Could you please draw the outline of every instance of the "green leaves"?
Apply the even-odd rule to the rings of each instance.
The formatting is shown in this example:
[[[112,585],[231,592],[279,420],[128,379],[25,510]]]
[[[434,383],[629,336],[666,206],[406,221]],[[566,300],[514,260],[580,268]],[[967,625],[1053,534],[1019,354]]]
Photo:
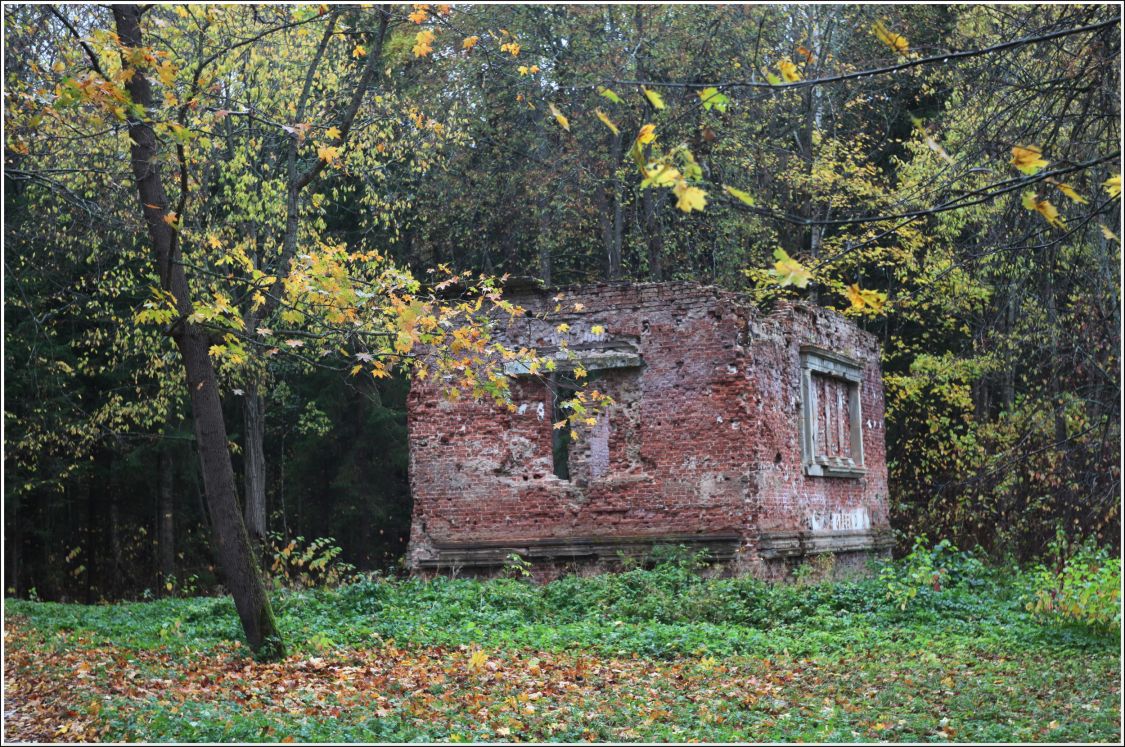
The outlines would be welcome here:
[[[700,90],[698,94],[704,109],[709,111],[713,109],[722,112],[726,112],[729,102],[729,98],[714,87],[710,87]]]
[[[613,91],[603,86],[598,86],[597,89],[599,95],[608,99],[615,104],[624,104],[623,100]]]

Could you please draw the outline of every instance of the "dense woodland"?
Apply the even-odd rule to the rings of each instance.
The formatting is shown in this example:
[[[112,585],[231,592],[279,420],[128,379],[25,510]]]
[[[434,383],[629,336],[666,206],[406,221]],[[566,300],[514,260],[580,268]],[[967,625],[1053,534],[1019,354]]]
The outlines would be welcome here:
[[[696,280],[746,292],[766,307],[783,297],[807,298],[847,313],[882,339],[894,524],[907,537],[922,533],[1016,561],[1036,558],[1057,535],[1074,547],[1088,538],[1116,549],[1120,518],[1120,11],[1114,6],[595,6],[58,6],[5,4],[4,431],[6,594],[85,602],[207,592],[261,560],[267,576],[288,573],[278,554],[329,537],[310,557],[393,571],[405,545],[410,519],[404,404],[411,376],[457,373],[461,396],[504,396],[494,370],[465,363],[485,345],[444,332],[485,306],[503,310],[496,277],[533,276],[554,287],[598,281]],[[460,306],[439,291],[472,285]],[[429,358],[413,354],[421,343],[443,351]],[[230,550],[248,535],[251,558]]]

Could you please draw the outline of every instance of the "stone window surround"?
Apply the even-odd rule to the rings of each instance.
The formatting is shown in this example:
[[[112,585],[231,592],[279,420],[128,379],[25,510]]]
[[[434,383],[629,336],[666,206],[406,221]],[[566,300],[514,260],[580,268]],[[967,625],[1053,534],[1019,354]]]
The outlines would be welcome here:
[[[863,455],[862,416],[860,397],[860,388],[862,381],[862,367],[860,363],[849,357],[810,345],[800,347],[800,437],[802,460],[805,473],[810,476],[827,477],[860,478],[866,474]],[[816,390],[812,383],[814,373],[847,382],[851,455],[848,459],[816,457],[817,413]]]

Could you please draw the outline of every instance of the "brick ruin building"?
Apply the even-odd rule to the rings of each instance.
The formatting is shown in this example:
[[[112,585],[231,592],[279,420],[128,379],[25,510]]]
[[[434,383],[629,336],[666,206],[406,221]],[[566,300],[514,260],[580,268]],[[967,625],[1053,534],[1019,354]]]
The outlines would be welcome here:
[[[408,402],[410,475],[414,504],[408,564],[415,573],[489,574],[500,571],[513,552],[533,563],[540,578],[574,570],[613,568],[625,556],[646,556],[660,544],[703,549],[726,571],[778,578],[812,556],[834,553],[836,574],[863,569],[868,558],[885,554],[890,546],[883,420],[884,404],[877,340],[835,312],[805,303],[784,303],[766,314],[742,296],[693,283],[597,284],[555,292],[526,287],[505,294],[529,314],[505,325],[509,344],[533,346],[541,355],[556,353],[563,333],[573,353],[547,381],[511,370],[514,412],[490,403],[447,400],[435,385],[414,386]],[[589,372],[590,386],[609,393],[616,402],[577,441],[552,424],[566,416],[559,404],[572,394],[574,359]]]

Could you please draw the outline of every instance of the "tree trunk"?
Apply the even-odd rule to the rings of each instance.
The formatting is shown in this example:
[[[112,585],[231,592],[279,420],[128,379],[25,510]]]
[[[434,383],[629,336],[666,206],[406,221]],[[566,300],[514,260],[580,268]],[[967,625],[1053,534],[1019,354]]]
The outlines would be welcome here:
[[[256,384],[249,384],[246,389],[243,400],[243,407],[245,438],[244,481],[244,509],[246,526],[252,540],[260,545],[265,541],[268,532],[265,481],[264,435],[265,427],[263,401]]]
[[[663,263],[664,245],[662,229],[659,213],[663,205],[663,195],[657,195],[653,188],[647,188],[642,191],[643,224],[648,250],[649,276],[650,280],[658,282],[664,280]]]
[[[158,548],[159,554],[158,563],[160,578],[159,588],[164,589],[170,578],[175,577],[174,501],[173,497],[174,475],[174,465],[169,446],[165,443],[161,448],[158,458],[159,481],[158,486]]]
[[[4,571],[5,595],[20,597],[23,591],[21,568],[23,536],[20,515],[22,496],[13,492],[10,498],[5,497],[5,537],[4,550],[5,556]]]
[[[152,242],[163,287],[171,291],[176,300],[179,320],[171,331],[184,363],[207,503],[210,512],[215,548],[226,586],[231,593],[249,644],[259,657],[271,658],[284,656],[284,648],[238,504],[234,473],[215,373],[208,351],[210,342],[204,329],[188,321],[193,311],[187,277],[178,257],[176,233],[165,219],[170,206],[160,175],[157,141],[151,124],[131,114],[127,125],[132,142],[130,150],[133,172],[144,217]],[[134,5],[114,5],[112,9],[121,45],[135,49],[145,46],[140,27],[141,7]],[[134,102],[147,110],[152,106],[152,90],[144,72],[135,69],[126,86]],[[122,54],[122,65],[129,68],[127,57]]]

